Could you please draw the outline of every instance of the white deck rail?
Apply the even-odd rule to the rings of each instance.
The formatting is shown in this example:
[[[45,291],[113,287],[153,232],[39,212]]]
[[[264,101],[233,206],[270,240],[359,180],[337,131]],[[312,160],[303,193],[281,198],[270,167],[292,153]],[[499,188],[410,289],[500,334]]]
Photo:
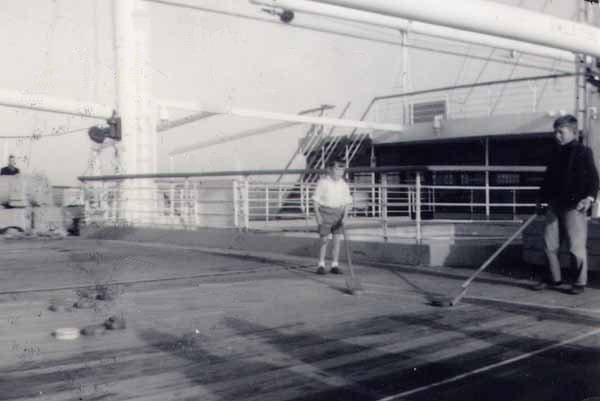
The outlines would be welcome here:
[[[98,225],[127,224],[178,229],[193,229],[203,227],[219,227],[245,229],[279,229],[290,226],[309,227],[314,226],[314,209],[312,199],[315,183],[271,182],[264,177],[282,174],[280,170],[264,171],[132,176],[81,177],[84,187],[86,223]],[[489,178],[484,185],[439,185],[432,181],[432,173],[499,172],[541,173],[544,168],[536,167],[497,166],[493,167],[430,166],[426,167],[400,167],[348,169],[352,172],[371,177],[371,183],[349,183],[354,201],[349,215],[354,221],[387,225],[391,221],[403,220],[414,225],[414,239],[419,243],[423,238],[423,220],[481,221],[495,219],[520,220],[523,215],[531,213],[535,207],[537,186],[503,185],[490,185]],[[391,183],[388,178],[402,170],[407,182]],[[298,174],[304,170],[288,170],[285,174]],[[135,210],[124,210],[132,205],[137,206]]]

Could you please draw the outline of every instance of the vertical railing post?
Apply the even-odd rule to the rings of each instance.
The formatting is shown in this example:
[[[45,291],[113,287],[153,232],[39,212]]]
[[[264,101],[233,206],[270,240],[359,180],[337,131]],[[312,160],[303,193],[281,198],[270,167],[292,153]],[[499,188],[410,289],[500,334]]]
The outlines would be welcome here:
[[[300,184],[300,208],[303,213],[305,211],[304,196],[304,183],[301,179]]]
[[[192,193],[193,204],[194,222],[195,228],[196,228],[200,225],[199,208],[199,193],[198,182],[194,182],[192,188],[193,192]]]
[[[267,182],[265,185],[265,218],[266,222],[269,222],[269,185]]]
[[[232,184],[233,196],[233,221],[234,227],[239,228],[239,213],[240,209],[239,204],[239,185],[238,180],[233,180]]]
[[[283,197],[282,184],[280,183],[277,184],[277,188],[278,194],[277,192],[278,200],[278,207],[279,211],[282,207],[283,205]]]
[[[244,178],[243,201],[243,209],[244,225],[244,229],[248,230],[249,229],[250,221],[250,206],[249,197],[250,189],[250,185],[249,181],[247,177]]]
[[[373,171],[371,174],[371,201],[369,202],[371,211],[371,217],[374,217],[376,214],[375,201],[376,197],[375,182],[375,174]]]
[[[310,218],[310,184],[306,186],[305,187],[305,196],[306,196],[304,204],[305,206],[305,221],[306,219],[307,223]]]
[[[388,200],[387,179],[387,175],[382,173],[381,178],[381,184],[380,205],[381,203],[380,210],[380,215],[382,215],[384,219],[388,219]]]
[[[190,201],[189,178],[187,176],[184,180],[183,202],[184,202],[183,212],[185,216],[183,220],[185,224],[187,229],[190,224],[190,218],[191,210],[189,202],[191,202]]]
[[[170,184],[170,217],[171,223],[172,225],[175,220],[175,185],[173,181],[171,179]]]
[[[485,208],[486,220],[490,220],[490,171],[486,169],[485,175]],[[485,138],[485,162],[486,168],[490,165],[489,138]]]
[[[420,171],[416,171],[416,176],[415,188],[416,196],[416,211],[415,215],[416,225],[416,239],[418,244],[421,244],[422,240],[421,214],[421,181],[422,177]]]
[[[513,220],[516,219],[517,210],[516,201],[516,190],[514,187],[512,190],[512,200],[513,206],[512,204],[513,214]]]
[[[346,169],[349,168],[349,162],[350,164],[349,155],[349,148],[347,144],[345,146],[345,167]]]
[[[471,189],[469,190],[470,194],[470,218],[473,219],[474,209],[474,205],[473,207],[474,201],[474,189]]]

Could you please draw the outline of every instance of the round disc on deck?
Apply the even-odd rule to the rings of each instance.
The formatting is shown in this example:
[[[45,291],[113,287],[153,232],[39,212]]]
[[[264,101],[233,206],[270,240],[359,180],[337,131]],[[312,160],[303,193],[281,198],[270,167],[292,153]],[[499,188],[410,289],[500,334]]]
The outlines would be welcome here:
[[[76,339],[79,337],[80,331],[78,328],[60,328],[55,330],[53,334],[55,338],[59,339],[60,340],[71,340]]]

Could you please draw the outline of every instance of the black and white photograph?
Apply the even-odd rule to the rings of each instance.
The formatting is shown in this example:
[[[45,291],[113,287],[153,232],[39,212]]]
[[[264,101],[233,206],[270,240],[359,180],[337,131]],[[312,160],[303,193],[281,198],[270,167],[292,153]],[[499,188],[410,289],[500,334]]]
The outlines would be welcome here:
[[[600,401],[600,5],[598,0],[0,0],[0,206],[0,401]]]

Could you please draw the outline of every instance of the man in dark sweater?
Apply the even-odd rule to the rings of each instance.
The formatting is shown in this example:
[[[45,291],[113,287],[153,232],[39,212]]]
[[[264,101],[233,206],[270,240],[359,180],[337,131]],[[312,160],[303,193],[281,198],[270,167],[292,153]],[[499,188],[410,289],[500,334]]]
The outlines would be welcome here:
[[[596,198],[599,187],[598,173],[594,161],[592,150],[582,145],[577,139],[577,119],[571,115],[566,115],[555,120],[554,125],[558,146],[548,165],[540,192],[540,201],[548,204],[544,234],[544,244],[550,272],[550,280],[540,282],[533,287],[534,290],[542,290],[548,287],[560,288],[562,283],[560,263],[558,255],[561,233],[566,234],[573,263],[577,271],[577,275],[574,284],[566,291],[571,294],[579,294],[583,292],[587,282],[587,213]]]
[[[0,175],[15,175],[19,174],[19,170],[16,166],[16,160],[14,155],[10,155],[8,160],[8,164],[7,166],[0,169]]]

